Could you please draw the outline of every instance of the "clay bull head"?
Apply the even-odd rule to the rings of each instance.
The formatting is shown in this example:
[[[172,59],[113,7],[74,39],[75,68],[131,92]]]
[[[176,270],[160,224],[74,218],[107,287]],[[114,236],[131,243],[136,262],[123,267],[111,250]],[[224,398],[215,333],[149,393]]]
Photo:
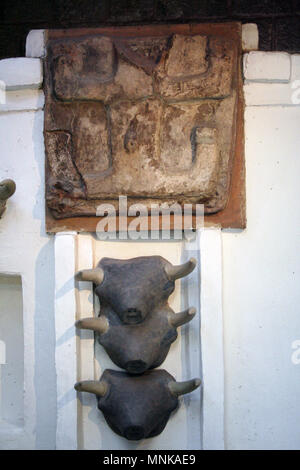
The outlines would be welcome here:
[[[123,372],[109,370],[105,370],[100,381],[86,381],[75,383],[75,389],[81,392],[83,391],[96,394],[98,403],[98,407],[103,413],[108,424],[114,432],[130,440],[138,440],[153,437],[161,433],[167,424],[170,415],[178,406],[178,396],[189,393],[199,387],[200,383],[200,379],[194,379],[184,382],[177,382],[169,373],[164,370],[147,371],[143,376],[131,376]]]
[[[94,330],[97,334],[99,343],[103,346],[113,362],[121,368],[126,369],[128,373],[135,374],[140,374],[149,369],[155,368],[162,364],[167,355],[171,345],[177,338],[177,328],[185,323],[189,322],[194,316],[196,312],[195,308],[191,308],[179,313],[175,314],[169,306],[160,307],[149,314],[143,322],[136,325],[124,325],[111,307],[107,304],[101,306],[101,315],[97,318],[88,318],[77,321],[76,325],[78,328]]]
[[[85,270],[79,272],[77,276],[79,280],[93,282],[96,286],[95,291],[101,302],[105,302],[116,312],[120,319],[125,324],[137,324],[143,321],[149,313],[155,310],[159,307],[167,304],[167,300],[174,289],[176,279],[183,277],[190,273],[196,267],[196,260],[192,257],[186,264],[175,266],[162,257],[158,256],[150,256],[148,257],[140,257],[127,260],[121,260],[109,258],[103,258],[95,269]]]

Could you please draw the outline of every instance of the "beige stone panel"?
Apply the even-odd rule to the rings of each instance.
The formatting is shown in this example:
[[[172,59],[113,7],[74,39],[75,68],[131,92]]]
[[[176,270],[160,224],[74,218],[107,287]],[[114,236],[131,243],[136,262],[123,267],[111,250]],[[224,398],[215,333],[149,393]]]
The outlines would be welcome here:
[[[230,95],[232,90],[232,84],[233,68],[236,62],[237,48],[233,41],[214,37],[208,39],[207,48],[204,48],[203,36],[194,37],[199,41],[190,42],[190,37],[186,36],[184,40],[190,46],[187,54],[188,58],[183,58],[180,64],[181,53],[180,48],[184,47],[182,41],[174,41],[170,51],[170,57],[178,56],[178,60],[175,68],[175,59],[172,63],[172,67],[165,66],[163,62],[157,70],[156,77],[156,84],[157,92],[161,94],[166,100],[176,100],[202,98],[221,98]],[[189,67],[184,65],[184,60],[187,64],[191,63],[198,52],[200,59],[194,62],[194,66]]]
[[[121,99],[130,98],[135,99],[152,94],[152,79],[141,69],[118,57],[117,52],[110,38],[101,37],[92,37],[79,41],[67,39],[51,45],[49,51],[51,59],[53,71],[53,84],[54,92],[57,98],[62,101],[75,100],[98,100],[106,102],[110,102],[115,99]]]

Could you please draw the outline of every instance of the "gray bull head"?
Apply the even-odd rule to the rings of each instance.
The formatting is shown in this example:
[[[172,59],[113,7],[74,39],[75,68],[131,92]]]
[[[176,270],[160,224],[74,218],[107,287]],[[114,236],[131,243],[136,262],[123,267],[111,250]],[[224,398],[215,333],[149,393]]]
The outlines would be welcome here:
[[[9,199],[14,193],[16,189],[16,185],[14,181],[10,179],[6,179],[0,182],[0,219],[3,214],[5,210],[6,206],[7,199]]]
[[[193,257],[186,263],[178,266],[174,266],[161,256],[150,256],[148,257],[140,257],[127,260],[121,260],[109,258],[103,258],[95,269],[83,270],[78,273],[77,278],[83,281],[91,281],[96,285],[95,290],[101,302],[105,302],[116,312],[120,319],[125,324],[137,324],[143,321],[149,313],[167,304],[167,300],[174,289],[176,279],[183,277],[190,273],[195,267],[196,261]]]
[[[108,424],[114,432],[130,440],[138,440],[153,437],[161,433],[167,424],[170,415],[178,406],[178,396],[189,393],[199,387],[200,383],[200,379],[193,379],[186,382],[177,382],[169,373],[164,370],[147,371],[143,376],[131,376],[124,372],[109,370],[105,370],[100,381],[88,381],[78,382],[75,386],[76,391],[93,393],[97,396],[98,407],[103,413]]]
[[[135,374],[140,374],[149,369],[155,368],[162,364],[167,355],[171,345],[177,338],[176,328],[188,322],[194,317],[196,311],[194,308],[175,314],[171,308],[167,305],[151,312],[142,323],[135,325],[124,325],[114,311],[108,304],[101,305],[101,315],[97,318],[88,318],[77,321],[76,324],[77,328],[94,330],[97,334],[99,343],[103,346],[113,362],[121,368],[126,369],[128,373]]]

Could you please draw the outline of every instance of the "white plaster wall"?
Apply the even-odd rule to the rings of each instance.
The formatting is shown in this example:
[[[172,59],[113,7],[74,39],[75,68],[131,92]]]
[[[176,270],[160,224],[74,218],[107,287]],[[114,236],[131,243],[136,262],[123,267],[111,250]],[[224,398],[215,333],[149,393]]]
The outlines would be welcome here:
[[[53,237],[46,235],[44,227],[44,157],[43,134],[43,94],[40,90],[21,89],[16,91],[9,91],[6,95],[6,103],[0,104],[0,179],[11,178],[15,180],[17,188],[15,193],[8,201],[6,211],[0,221],[0,273],[19,274],[22,278],[23,301],[24,349],[24,427],[0,427],[0,448],[9,449],[53,449],[55,445],[56,404],[55,347],[54,305],[54,270]]]
[[[225,444],[228,449],[300,449],[300,366],[292,363],[292,342],[300,338],[300,207],[299,186],[300,164],[300,107],[291,96],[296,89],[295,80],[300,80],[300,56],[288,56],[287,70],[282,70],[282,61],[273,53],[268,53],[273,70],[266,70],[266,53],[259,53],[255,58],[255,65],[268,83],[257,83],[254,76],[245,86],[247,108],[245,113],[247,213],[247,229],[243,231],[223,231],[223,300],[225,355]],[[271,79],[283,77],[290,77],[289,82],[278,87]]]
[[[224,449],[224,393],[223,346],[221,260],[221,234],[219,229],[206,229],[198,233],[193,241],[162,240],[158,241],[100,241],[88,234],[77,235],[77,269],[94,267],[103,256],[125,258],[158,255],[164,257],[174,264],[185,262],[191,255],[197,259],[197,268],[185,278],[176,282],[174,291],[169,300],[170,306],[177,312],[193,305],[198,312],[191,322],[178,329],[178,337],[171,347],[167,357],[160,368],[165,369],[179,381],[201,376],[203,386],[192,393],[180,398],[180,408],[172,414],[164,431],[156,437],[137,442],[131,442],[115,434],[108,426],[102,414],[98,412],[95,397],[85,393],[78,393],[78,441],[77,445],[80,449],[133,450]],[[76,352],[78,365],[77,380],[98,380],[104,370],[108,368],[119,369],[111,361],[105,351],[94,339],[93,331],[80,331],[78,337]],[[92,316],[93,311],[98,314],[98,302],[94,302],[91,283],[79,282],[76,294],[76,319]],[[59,435],[66,436],[66,431],[58,424]],[[66,239],[66,235],[57,237]]]
[[[199,259],[197,251],[187,252],[183,242],[175,241],[155,242],[147,241],[138,243],[130,241],[106,242],[96,241],[94,245],[94,266],[104,256],[124,259],[139,256],[163,256],[175,265],[187,260],[192,255],[198,258],[198,265],[194,272],[189,275],[186,284],[180,280],[176,281],[175,289],[169,300],[169,304],[176,313],[193,306],[197,309],[197,316],[188,324],[178,328],[178,338],[171,346],[170,350],[164,362],[159,368],[167,370],[176,380],[187,380],[201,375],[200,351],[199,292]],[[191,394],[180,398],[178,410],[172,414],[166,427],[162,433],[156,437],[138,442],[130,442],[123,438],[116,435],[106,424],[102,413],[98,418],[100,423],[99,427],[102,431],[101,441],[101,449],[112,449],[133,450],[137,449],[152,450],[158,449],[162,450],[169,449],[201,449],[201,432],[200,428],[201,414],[201,389],[198,389]],[[101,345],[95,344],[96,354],[95,369],[98,380],[105,369],[120,370],[109,358]],[[197,293],[194,297],[191,293],[193,285]],[[188,427],[194,428],[192,436],[189,432]],[[193,425],[195,417],[197,422]]]
[[[300,78],[299,56],[277,57],[273,55],[266,60],[265,54],[251,55],[251,60],[245,61],[247,68],[254,64],[260,75],[250,70],[244,87],[246,102],[246,143],[247,229],[243,231],[223,231],[222,235],[223,279],[224,340],[225,346],[225,446],[231,449],[300,449],[300,365],[292,362],[292,343],[300,338],[299,292],[300,270],[299,230],[300,224],[299,180],[300,168],[299,150],[300,146],[300,109],[296,83]],[[54,253],[52,237],[44,233],[44,154],[42,130],[43,126],[43,96],[39,90],[25,90],[8,91],[6,103],[1,105],[0,114],[1,161],[0,178],[13,178],[17,184],[17,192],[8,202],[7,210],[0,222],[0,273],[18,274],[22,275],[24,336],[24,428],[0,430],[0,448],[54,448],[56,436],[56,400],[55,341],[56,336],[54,316]],[[206,356],[222,355],[221,351],[216,353],[202,327],[202,338],[206,339]],[[213,427],[208,431],[211,437],[209,446],[214,447]],[[61,374],[60,380],[64,379],[62,367]]]
[[[24,352],[23,315],[22,286],[20,276],[6,276],[0,275],[0,334],[5,346],[5,360],[0,361],[0,421],[3,428],[8,423],[21,427],[24,422],[24,406],[23,393],[24,371]]]

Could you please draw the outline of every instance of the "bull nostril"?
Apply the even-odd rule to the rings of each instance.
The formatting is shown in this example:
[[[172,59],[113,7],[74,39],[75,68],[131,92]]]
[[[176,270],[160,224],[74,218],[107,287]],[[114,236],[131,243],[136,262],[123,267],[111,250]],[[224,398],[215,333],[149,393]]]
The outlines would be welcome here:
[[[142,316],[141,311],[135,308],[128,308],[123,314],[124,322],[128,324],[136,324],[142,321]]]
[[[140,426],[129,426],[131,427],[127,427],[124,432],[124,436],[129,440],[139,440],[143,438],[144,436],[144,431],[142,427]]]
[[[147,365],[144,361],[140,360],[135,360],[131,361],[129,361],[125,364],[125,368],[129,374],[141,374],[147,370]]]

